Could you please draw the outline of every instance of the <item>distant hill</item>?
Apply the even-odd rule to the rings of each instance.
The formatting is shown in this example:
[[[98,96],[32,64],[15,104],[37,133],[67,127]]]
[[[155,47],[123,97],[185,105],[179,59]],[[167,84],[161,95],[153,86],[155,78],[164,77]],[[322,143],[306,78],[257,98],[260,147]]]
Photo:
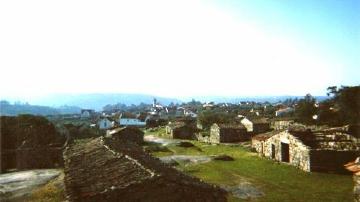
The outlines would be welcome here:
[[[203,102],[227,103],[238,103],[242,101],[267,102],[274,103],[288,99],[293,99],[298,98],[296,99],[301,99],[305,96],[288,96],[284,95],[286,96],[201,96],[187,97],[182,100],[187,102],[192,100],[193,99]],[[313,96],[315,97],[317,101],[322,101],[328,98],[327,96]]]
[[[58,108],[55,108],[46,106],[42,106],[26,104],[20,104],[18,103],[12,104],[6,101],[0,101],[0,115],[13,116],[15,116],[21,114],[45,115],[68,114],[80,113],[81,109],[82,108],[71,106],[62,106]]]
[[[112,104],[122,103],[127,105],[136,104],[136,105],[141,103],[150,104],[152,103],[154,98],[156,98],[158,102],[162,104],[167,105],[171,103],[171,102],[176,103],[181,103],[182,101],[178,99],[173,98],[169,98],[156,96],[143,94],[135,94],[113,93],[92,93],[90,94],[56,94],[50,95],[36,99],[30,100],[26,100],[26,101],[36,105],[57,107],[66,105],[69,106],[77,106],[81,108],[85,108],[94,109],[98,111],[102,110],[105,105]]]

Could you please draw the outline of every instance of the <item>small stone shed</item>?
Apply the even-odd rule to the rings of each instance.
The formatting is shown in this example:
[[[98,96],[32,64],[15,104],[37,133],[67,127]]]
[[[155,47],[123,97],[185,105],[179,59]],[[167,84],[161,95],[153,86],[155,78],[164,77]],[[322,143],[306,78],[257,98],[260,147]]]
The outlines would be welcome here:
[[[199,129],[197,129],[196,125],[180,121],[175,121],[177,122],[170,123],[167,125],[165,129],[167,134],[172,138],[177,139],[187,139],[192,140],[196,139],[195,133],[198,132]]]
[[[332,130],[317,131],[305,130],[296,131],[294,130],[285,130],[266,139],[263,148],[263,155],[275,160],[288,163],[297,167],[305,171],[332,172],[345,172],[343,166],[345,163],[350,161],[358,156],[360,147],[359,143],[356,139],[342,131]]]
[[[270,122],[265,118],[251,118],[243,117],[240,122],[244,125],[247,130],[247,132],[254,134],[257,134],[266,132],[270,130]]]
[[[229,124],[219,124],[215,123],[211,126],[210,131],[210,143],[228,143],[244,141],[250,140],[250,135],[242,124],[235,124],[237,123]]]
[[[73,144],[66,148],[64,153],[65,169],[65,189],[67,200],[71,202],[76,201],[89,201],[93,202],[112,201],[216,201],[226,201],[226,192],[217,186],[204,183],[198,179],[184,174],[160,162],[160,160],[149,155],[139,146],[130,142],[126,142],[116,141],[112,138],[105,138],[102,137],[76,144]]]
[[[106,134],[107,137],[111,137],[122,141],[130,141],[139,144],[143,143],[144,139],[144,132],[138,128],[136,127],[124,127],[122,128],[116,128],[112,130],[108,130]]]
[[[354,201],[356,202],[360,202],[360,158],[359,156],[356,160],[346,164],[345,167],[348,170],[354,174],[353,176],[354,182]]]
[[[251,138],[251,147],[257,152],[263,156],[265,155],[265,146],[266,140],[267,140],[274,135],[278,134],[280,132],[278,131],[272,131],[265,133],[256,135]]]

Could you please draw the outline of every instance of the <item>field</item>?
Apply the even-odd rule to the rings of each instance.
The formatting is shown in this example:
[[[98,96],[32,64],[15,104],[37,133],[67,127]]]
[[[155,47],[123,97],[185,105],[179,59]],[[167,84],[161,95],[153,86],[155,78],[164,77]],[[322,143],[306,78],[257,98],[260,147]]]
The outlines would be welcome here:
[[[349,175],[343,175],[320,173],[307,173],[292,166],[270,160],[260,157],[255,153],[251,152],[248,146],[240,145],[211,145],[202,143],[195,141],[191,141],[196,147],[185,148],[177,146],[177,144],[170,144],[163,146],[152,143],[147,146],[154,156],[161,157],[171,155],[193,155],[210,156],[222,154],[233,157],[235,161],[217,161],[213,160],[207,163],[191,164],[186,164],[180,163],[176,168],[186,173],[197,177],[207,182],[223,186],[236,186],[244,182],[248,183],[260,190],[265,195],[255,198],[239,199],[230,194],[229,201],[265,201],[269,202],[288,201],[304,201],[308,202],[315,201],[340,202],[353,201],[352,189],[353,187],[352,177]],[[156,134],[152,131],[151,135]]]

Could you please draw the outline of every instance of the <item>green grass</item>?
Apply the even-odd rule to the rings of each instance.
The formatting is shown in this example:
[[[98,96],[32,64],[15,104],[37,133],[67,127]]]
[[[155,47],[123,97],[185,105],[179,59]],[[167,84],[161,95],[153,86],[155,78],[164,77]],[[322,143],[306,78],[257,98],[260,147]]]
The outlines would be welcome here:
[[[348,175],[343,175],[320,173],[307,173],[292,166],[280,163],[267,159],[259,157],[248,149],[242,146],[224,145],[209,145],[193,141],[191,142],[198,148],[182,148],[175,145],[169,145],[168,148],[170,150],[169,155],[173,154],[182,155],[212,155],[225,154],[233,157],[236,161],[212,161],[208,163],[193,165],[179,165],[178,168],[186,173],[200,178],[207,182],[220,185],[235,185],[244,179],[252,183],[266,194],[265,196],[251,201],[265,201],[269,202],[288,201],[302,201],[310,202],[314,201],[340,202],[353,201],[352,188],[353,188],[352,177]],[[229,196],[229,201],[246,201]],[[163,156],[166,154],[159,152],[152,152],[156,156]]]

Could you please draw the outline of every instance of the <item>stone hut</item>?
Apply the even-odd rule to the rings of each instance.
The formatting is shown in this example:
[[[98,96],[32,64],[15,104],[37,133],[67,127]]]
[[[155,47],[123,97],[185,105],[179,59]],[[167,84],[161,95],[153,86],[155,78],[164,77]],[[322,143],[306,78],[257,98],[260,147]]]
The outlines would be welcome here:
[[[240,122],[244,125],[247,130],[247,132],[254,134],[264,133],[270,130],[270,122],[265,118],[249,118],[243,117]]]
[[[250,140],[250,135],[242,124],[216,124],[216,123],[211,126],[210,131],[210,143],[227,143],[245,141]]]
[[[305,171],[334,172],[345,172],[343,165],[355,158],[359,155],[360,144],[351,136],[340,131],[333,130],[321,131],[301,130],[303,131],[286,130],[270,137],[264,142],[263,155],[275,160],[288,163],[297,167]]]
[[[348,163],[345,166],[345,168],[354,174],[353,178],[354,180],[354,201],[356,202],[360,202],[360,157],[358,157],[355,161]]]
[[[118,140],[125,141],[130,141],[139,144],[143,143],[144,136],[144,132],[139,129],[135,127],[125,127],[123,128],[116,128],[112,130],[108,130],[106,134],[106,137],[110,137],[114,138]]]
[[[175,121],[177,122],[170,123],[167,125],[165,129],[167,134],[171,137],[169,138],[180,139],[187,139],[192,140],[196,139],[195,133],[199,130],[196,127],[196,125],[180,121]]]
[[[255,135],[255,136],[251,138],[251,147],[257,152],[261,155],[263,156],[266,154],[264,154],[266,149],[265,148],[265,144],[268,139],[273,136],[280,132],[278,131],[271,131],[266,133]]]
[[[116,141],[112,138],[105,138],[102,137],[71,145],[64,150],[65,172],[65,189],[67,200],[71,202],[76,201],[92,201],[96,202],[109,201],[213,201],[226,201],[226,192],[217,186],[207,184],[196,178],[184,174],[162,163],[159,159],[155,158],[148,154],[139,146],[130,142],[126,142]]]

